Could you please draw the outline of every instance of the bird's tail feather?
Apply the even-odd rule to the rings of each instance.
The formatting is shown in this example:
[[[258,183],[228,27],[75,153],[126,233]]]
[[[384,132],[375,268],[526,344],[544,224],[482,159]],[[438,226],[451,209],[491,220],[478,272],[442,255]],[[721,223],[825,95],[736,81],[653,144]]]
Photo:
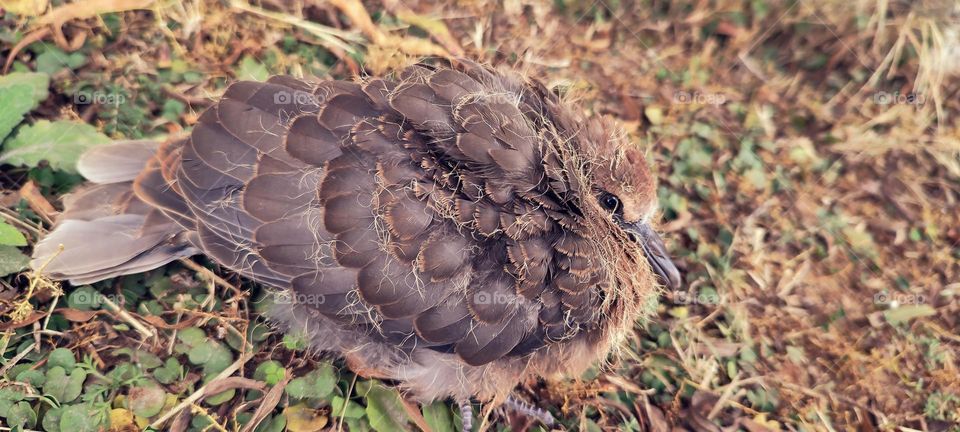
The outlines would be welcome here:
[[[78,163],[78,171],[91,182],[64,198],[64,210],[59,217],[54,229],[35,246],[31,263],[33,270],[42,269],[44,274],[57,279],[69,279],[72,284],[85,284],[125,274],[138,273],[159,267],[175,259],[192,255],[198,252],[189,242],[183,228],[138,198],[133,189],[133,181],[160,147],[156,141],[124,141],[94,148],[83,155]]]

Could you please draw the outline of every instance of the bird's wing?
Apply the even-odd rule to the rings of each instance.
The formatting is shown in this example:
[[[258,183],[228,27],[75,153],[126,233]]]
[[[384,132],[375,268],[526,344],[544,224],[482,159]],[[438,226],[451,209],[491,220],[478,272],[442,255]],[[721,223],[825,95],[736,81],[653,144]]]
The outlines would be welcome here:
[[[455,351],[469,364],[480,365],[507,356],[521,355],[595,327],[600,279],[589,242],[577,233],[576,211],[570,208],[577,186],[544,136],[555,125],[549,117],[551,100],[530,84],[506,78],[482,67],[468,65],[459,69],[413,66],[393,80],[374,79],[361,83],[329,81],[311,85],[288,77],[276,77],[265,83],[243,82],[232,85],[218,103],[203,114],[187,140],[163,148],[136,183],[136,193],[192,232],[195,244],[220,263],[258,281],[282,288],[292,288],[293,300],[346,326],[369,331],[372,337],[397,344]]]

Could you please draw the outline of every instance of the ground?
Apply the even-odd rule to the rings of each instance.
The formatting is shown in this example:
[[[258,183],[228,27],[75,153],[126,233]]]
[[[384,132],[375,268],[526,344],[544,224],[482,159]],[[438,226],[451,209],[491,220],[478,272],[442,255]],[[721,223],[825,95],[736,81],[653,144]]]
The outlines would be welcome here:
[[[459,414],[447,404],[405,406],[391,386],[357,377],[340,362],[309,355],[298,336],[275,334],[259,317],[264,291],[199,257],[157,270],[82,287],[60,285],[24,269],[24,255],[55,218],[62,194],[82,181],[72,166],[81,149],[110,140],[183,134],[230,81],[286,74],[341,78],[386,71],[425,56],[467,56],[522,71],[582,104],[589,113],[616,117],[645,151],[659,176],[663,235],[685,278],[682,290],[664,293],[657,314],[639,322],[630,343],[608,363],[573,381],[525,383],[517,393],[561,419],[556,428],[574,430],[806,430],[960,430],[960,376],[958,372],[960,269],[960,7],[953,1],[584,0],[528,1],[447,0],[441,4],[409,1],[206,1],[96,0],[80,2],[8,0],[0,4],[0,57],[10,74],[0,77],[0,131],[3,190],[0,231],[0,315],[0,425],[37,430],[139,429],[297,431],[325,428],[357,430],[426,426],[439,432],[459,429]],[[477,405],[474,411],[492,429],[545,427]]]

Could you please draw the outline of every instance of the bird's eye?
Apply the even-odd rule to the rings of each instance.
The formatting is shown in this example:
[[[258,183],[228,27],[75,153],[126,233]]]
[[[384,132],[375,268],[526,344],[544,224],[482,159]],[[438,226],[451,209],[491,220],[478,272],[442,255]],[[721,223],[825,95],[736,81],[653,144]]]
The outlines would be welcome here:
[[[620,207],[620,201],[617,197],[612,194],[608,193],[604,193],[600,198],[601,205],[608,210],[612,212],[618,211]]]

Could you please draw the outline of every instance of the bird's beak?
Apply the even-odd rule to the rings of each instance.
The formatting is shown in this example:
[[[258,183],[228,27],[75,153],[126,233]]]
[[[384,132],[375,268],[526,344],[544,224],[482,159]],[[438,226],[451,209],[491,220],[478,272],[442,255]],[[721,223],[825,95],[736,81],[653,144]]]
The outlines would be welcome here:
[[[635,223],[633,224],[623,223],[623,229],[634,236],[636,241],[638,241],[646,256],[652,268],[661,278],[663,283],[670,289],[675,290],[679,288],[681,283],[681,279],[679,271],[671,260],[663,243],[659,236],[649,225],[642,223]]]

